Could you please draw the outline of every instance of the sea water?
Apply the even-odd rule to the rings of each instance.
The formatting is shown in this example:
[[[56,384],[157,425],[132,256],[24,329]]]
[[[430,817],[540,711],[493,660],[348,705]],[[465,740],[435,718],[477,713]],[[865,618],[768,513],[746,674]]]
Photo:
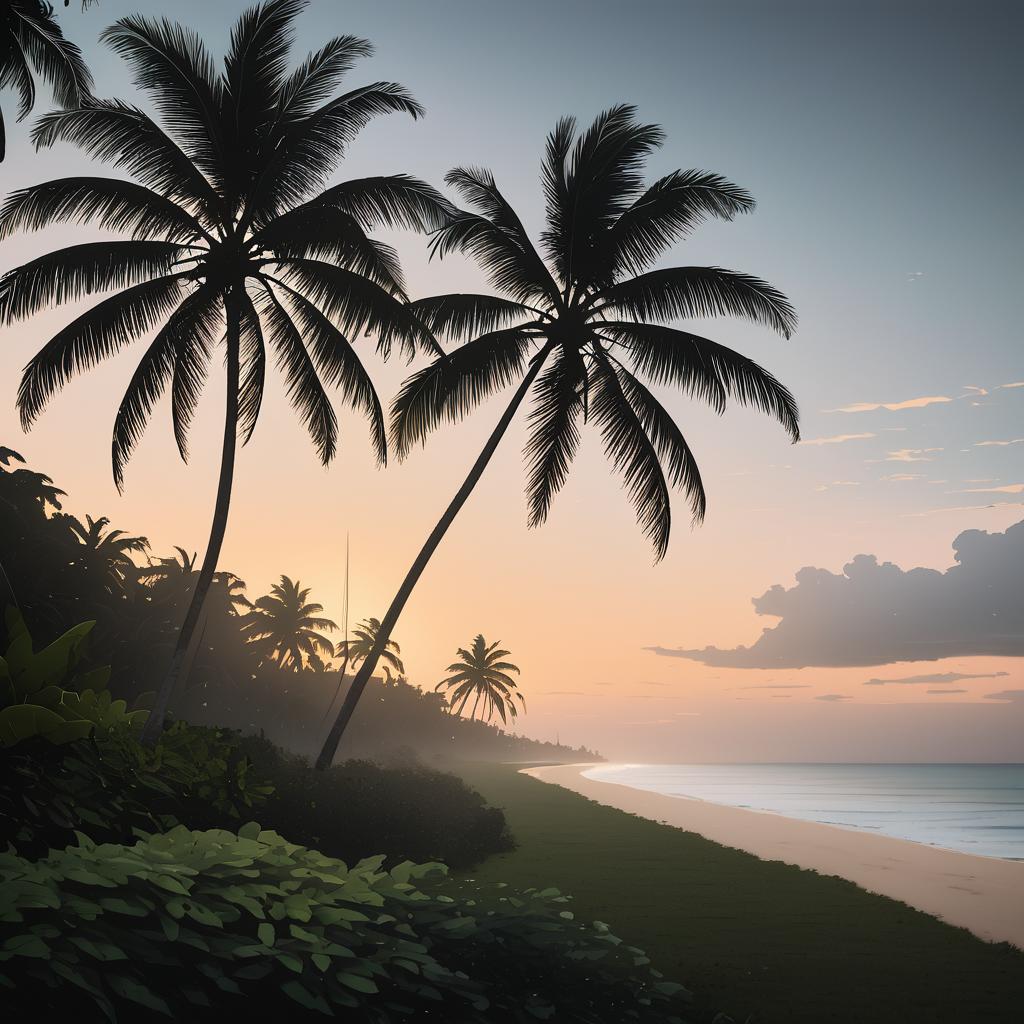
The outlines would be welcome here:
[[[855,830],[862,830],[978,855],[1024,860],[1024,764],[759,764],[623,765],[609,764],[586,770],[587,777],[666,795],[695,798],[723,805],[768,812]]]

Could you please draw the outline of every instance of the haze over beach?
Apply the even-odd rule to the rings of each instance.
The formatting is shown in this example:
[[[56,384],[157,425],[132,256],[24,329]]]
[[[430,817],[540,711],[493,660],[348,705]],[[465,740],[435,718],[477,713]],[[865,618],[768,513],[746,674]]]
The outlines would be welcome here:
[[[667,557],[657,566],[591,430],[543,528],[527,530],[518,422],[411,598],[399,628],[409,677],[430,687],[443,675],[456,639],[482,632],[510,647],[529,682],[529,706],[515,726],[529,735],[597,749],[611,759],[666,761],[1024,761],[1024,655],[1018,581],[1024,569],[1024,495],[1024,365],[1012,302],[1020,274],[1020,143],[1019,8],[1011,3],[713,4],[367,3],[344,4],[344,30],[375,41],[365,77],[402,80],[428,109],[423,121],[383,117],[364,129],[346,157],[346,176],[404,171],[437,183],[454,164],[489,166],[533,233],[542,229],[537,168],[545,136],[560,115],[573,111],[584,121],[625,98],[670,140],[649,162],[652,178],[679,166],[713,168],[751,191],[758,201],[753,214],[703,226],[685,245],[687,262],[740,268],[769,280],[790,297],[801,319],[789,342],[741,320],[714,320],[705,333],[754,357],[791,388],[801,405],[801,444],[756,412],[732,405],[723,418],[678,394],[664,395],[700,462],[710,505],[705,523],[692,531],[680,503]],[[379,615],[502,407],[497,399],[382,472],[375,469],[362,420],[342,409],[339,458],[324,472],[277,386],[270,387],[253,441],[240,452],[222,563],[263,594],[284,570],[310,587],[335,620],[341,615],[346,533],[351,536],[351,615]],[[181,464],[161,405],[127,472],[123,497],[110,480],[109,439],[114,407],[136,364],[125,355],[72,382],[24,437],[13,405],[21,367],[76,308],[73,304],[3,329],[0,344],[0,436],[72,494],[75,511],[108,516],[161,549],[204,550],[219,458],[221,371],[216,360],[195,425],[189,466]],[[97,9],[60,11],[66,33],[81,44],[102,95],[131,96],[129,73],[96,42],[103,28],[141,5],[107,0]],[[413,296],[485,288],[480,269],[459,255],[431,262],[412,234],[394,233]],[[88,167],[80,152],[64,145],[33,154],[27,125],[9,118],[3,191]],[[181,2],[173,12],[217,48],[243,3]],[[61,227],[2,246],[0,271],[63,243],[87,239],[90,229]],[[335,5],[315,3],[296,27],[301,51],[337,31]],[[397,358],[382,364],[367,344],[364,357],[381,395],[392,395],[408,371]],[[998,571],[987,621],[975,622],[977,592],[957,579]],[[757,643],[762,629],[780,626],[775,647]],[[883,613],[893,629],[867,637]]]

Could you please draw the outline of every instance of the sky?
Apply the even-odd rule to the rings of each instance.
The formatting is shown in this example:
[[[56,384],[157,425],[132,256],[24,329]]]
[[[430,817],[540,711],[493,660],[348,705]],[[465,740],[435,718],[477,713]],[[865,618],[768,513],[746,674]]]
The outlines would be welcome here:
[[[488,167],[533,234],[542,229],[539,165],[546,134],[565,113],[586,122],[607,106],[628,101],[668,136],[648,167],[651,180],[679,167],[717,171],[751,191],[758,209],[735,222],[707,225],[670,251],[661,265],[710,263],[762,276],[788,294],[801,320],[790,342],[746,322],[704,321],[696,330],[751,355],[787,384],[800,400],[804,441],[793,447],[778,424],[738,407],[719,417],[680,395],[662,394],[698,457],[709,498],[707,522],[692,530],[678,498],[670,553],[657,565],[592,428],[543,528],[526,529],[521,423],[515,425],[423,577],[396,630],[411,681],[432,688],[457,649],[480,632],[513,651],[529,706],[517,729],[633,761],[1024,761],[1024,624],[1017,580],[1023,577],[1024,503],[1024,368],[1016,301],[1021,273],[1022,78],[1018,54],[1024,11],[1017,3],[660,2],[313,1],[298,25],[297,56],[336,33],[367,36],[377,48],[348,81],[399,80],[428,108],[425,120],[379,119],[361,134],[336,178],[405,171],[440,186],[447,170],[462,163]],[[340,617],[346,534],[351,538],[351,616],[380,615],[502,410],[500,396],[385,471],[375,469],[364,423],[342,412],[342,445],[333,466],[323,468],[273,379],[253,441],[240,454],[222,565],[241,575],[254,597],[287,572]],[[118,496],[108,463],[112,419],[140,349],[125,352],[60,393],[27,436],[13,408],[19,373],[32,354],[77,311],[69,306],[0,332],[0,438],[70,493],[70,511],[110,516],[117,526],[148,536],[156,555],[176,544],[202,552],[212,516],[223,400],[215,373],[208,383],[187,467],[176,456],[167,407],[159,406]],[[96,40],[104,25],[147,4],[104,0],[90,11],[58,10],[65,31],[83,47],[102,94],[143,103],[118,60]],[[487,289],[480,272],[459,257],[429,263],[422,236],[384,236],[398,246],[413,296]],[[88,161],[68,146],[37,155],[9,116],[7,161],[0,166],[0,191],[87,169]],[[220,53],[243,2],[179,0],[172,8]],[[64,228],[0,244],[0,270],[93,232]],[[411,370],[396,359],[384,365],[368,346],[364,358],[385,400]]]

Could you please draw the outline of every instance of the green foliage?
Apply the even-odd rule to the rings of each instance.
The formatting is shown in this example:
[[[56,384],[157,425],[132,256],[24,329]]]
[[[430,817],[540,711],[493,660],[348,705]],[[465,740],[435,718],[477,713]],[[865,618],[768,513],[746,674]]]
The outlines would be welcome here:
[[[261,822],[297,842],[349,861],[384,851],[392,863],[399,860],[440,860],[455,868],[477,864],[489,855],[514,848],[501,809],[487,806],[482,797],[456,776],[415,765],[386,768],[366,761],[349,761],[324,771],[316,771],[304,759],[288,755],[261,737],[244,739],[243,748],[273,783],[274,791],[260,811]]]
[[[125,700],[113,700],[106,687],[110,677],[109,667],[80,672],[80,663],[86,642],[95,622],[87,621],[74,626],[39,652],[34,651],[32,639],[19,611],[8,607],[6,614],[8,648],[0,664],[0,746],[9,747],[38,736],[54,744],[62,744],[83,738],[96,731],[107,735],[140,724],[147,714],[144,710],[129,711]]]
[[[114,730],[56,748],[40,739],[0,753],[4,784],[0,791],[0,843],[11,843],[22,855],[40,855],[73,842],[76,831],[86,831],[94,840],[110,842],[131,841],[137,830],[160,831],[182,823],[198,829],[246,819],[273,791],[265,776],[255,771],[238,735],[228,730],[192,726],[180,721],[164,732],[155,750],[144,749],[126,729]]]
[[[502,887],[447,881],[443,865],[404,863],[384,872],[380,856],[347,867],[343,862],[291,843],[251,822],[238,831],[194,832],[180,826],[163,835],[142,837],[134,846],[98,845],[81,835],[78,845],[34,863],[10,854],[0,855],[0,981],[9,988],[7,1007],[43,1018],[74,1009],[76,1017],[144,1020],[156,1015],[201,1022],[244,1007],[233,998],[259,999],[260,1012],[303,1016],[298,1010],[376,1022],[433,1019],[454,1024],[501,1021],[680,1021],[682,987],[662,982],[639,950],[625,946],[602,925],[578,923],[557,891],[515,893]]]

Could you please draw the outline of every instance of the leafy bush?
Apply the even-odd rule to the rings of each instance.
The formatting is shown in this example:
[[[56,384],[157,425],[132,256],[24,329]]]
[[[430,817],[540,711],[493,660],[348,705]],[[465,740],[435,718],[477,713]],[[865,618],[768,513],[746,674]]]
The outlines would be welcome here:
[[[513,893],[503,888],[446,881],[442,865],[405,863],[386,873],[378,856],[349,868],[340,861],[292,844],[252,823],[233,833],[225,831],[192,832],[182,826],[127,846],[96,845],[82,835],[78,845],[34,863],[10,854],[0,855],[0,983],[8,987],[7,1008],[41,1020],[74,1010],[76,1019],[114,1018],[119,1010],[137,1021],[160,1015],[191,1021],[211,1020],[258,1006],[262,1015],[343,1012],[351,1019],[378,1022],[431,1019],[453,1024],[500,1021],[678,1022],[682,988],[662,982],[639,951],[623,945],[602,926],[577,923],[556,891]],[[239,995],[251,1000],[246,1008],[233,1000]]]
[[[179,721],[165,731],[154,750],[143,748],[129,731],[121,728],[56,747],[39,739],[0,751],[0,771],[4,780],[0,793],[0,844],[11,843],[20,854],[38,856],[74,841],[74,832],[80,829],[99,842],[132,841],[136,831],[163,831],[180,823],[193,828],[207,828],[245,821],[272,791],[264,776],[255,772],[238,735],[228,730],[192,726]]]
[[[11,747],[23,741],[40,737],[51,743],[61,744],[82,738],[94,732],[107,733],[140,724],[147,712],[141,710],[129,711],[124,701],[112,699],[106,687],[110,677],[110,668],[100,668],[87,672],[80,671],[80,662],[88,636],[95,624],[90,620],[74,626],[38,653],[34,651],[32,639],[20,613],[15,608],[8,608],[5,615],[9,643],[5,655],[0,658],[0,746]]]
[[[472,866],[494,853],[514,848],[502,810],[487,806],[482,796],[456,776],[419,766],[383,767],[370,762],[350,761],[323,771],[314,771],[304,759],[283,752],[264,738],[252,737],[242,742],[253,762],[270,777],[275,791],[260,810],[260,821],[291,840],[351,862],[384,851],[392,863],[401,860],[425,861],[440,860],[453,867]]]

